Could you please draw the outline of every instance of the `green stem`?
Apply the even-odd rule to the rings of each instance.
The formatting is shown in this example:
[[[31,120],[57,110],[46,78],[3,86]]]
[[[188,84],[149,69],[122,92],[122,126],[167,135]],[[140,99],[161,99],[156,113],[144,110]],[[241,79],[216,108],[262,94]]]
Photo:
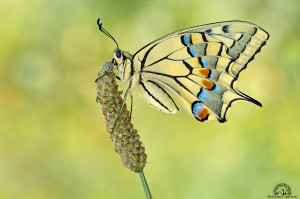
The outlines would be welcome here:
[[[143,170],[142,170],[139,172],[138,173],[141,180],[142,185],[147,199],[152,199],[151,193],[147,183],[146,179],[144,175]]]

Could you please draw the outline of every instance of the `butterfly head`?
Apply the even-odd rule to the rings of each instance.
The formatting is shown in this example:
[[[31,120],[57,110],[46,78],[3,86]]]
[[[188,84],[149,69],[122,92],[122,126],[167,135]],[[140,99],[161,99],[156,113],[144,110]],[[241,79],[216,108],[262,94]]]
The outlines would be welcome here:
[[[120,65],[123,61],[124,56],[123,55],[122,51],[118,49],[115,49],[113,53],[113,58],[112,63],[115,65]]]
[[[129,80],[131,78],[133,71],[132,63],[131,58],[132,60],[132,56],[130,53],[123,51],[122,51],[119,49],[115,49],[113,53],[114,55],[112,62],[114,65],[118,66],[118,68],[120,75],[121,80],[125,82]]]
[[[102,26],[102,23],[100,23],[100,19],[98,19],[97,22],[97,24],[99,28],[99,30],[112,39],[115,43],[117,47],[113,54],[114,54],[113,58],[112,63],[117,66],[115,69],[117,68],[119,71],[121,77],[120,77],[123,82],[127,82],[133,75],[132,59],[132,55],[127,52],[123,51],[120,50],[118,44],[112,35],[105,30]]]

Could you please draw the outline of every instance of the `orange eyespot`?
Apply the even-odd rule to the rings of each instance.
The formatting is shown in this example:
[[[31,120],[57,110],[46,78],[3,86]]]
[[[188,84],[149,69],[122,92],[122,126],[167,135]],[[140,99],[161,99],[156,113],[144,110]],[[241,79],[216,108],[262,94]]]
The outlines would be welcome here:
[[[192,105],[192,109],[194,116],[195,114],[196,119],[198,119],[200,121],[204,121],[208,118],[209,114],[210,113],[208,108],[201,102],[194,102]]]
[[[209,113],[207,108],[203,108],[202,111],[196,116],[201,120],[202,120],[206,118],[208,114]]]
[[[205,77],[208,77],[210,73],[210,70],[205,68],[200,68],[199,67],[198,72]]]
[[[203,80],[201,81],[204,87],[210,90],[214,88],[215,84],[212,82],[208,80]]]

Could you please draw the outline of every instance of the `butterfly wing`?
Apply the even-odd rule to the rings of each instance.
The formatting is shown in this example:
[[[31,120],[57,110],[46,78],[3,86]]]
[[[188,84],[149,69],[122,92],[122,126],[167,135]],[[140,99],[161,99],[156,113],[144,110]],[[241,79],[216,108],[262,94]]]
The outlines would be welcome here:
[[[226,121],[226,116],[233,103],[239,100],[244,100],[249,101],[261,106],[259,102],[239,91],[236,87],[236,81],[241,71],[246,68],[249,63],[265,44],[269,37],[268,33],[258,26],[247,22],[235,21],[229,21],[199,26],[175,32],[165,36],[149,44],[137,52],[133,57],[133,63],[135,71],[139,74],[140,78],[139,85],[140,92],[145,100],[155,108],[168,113],[176,113],[178,109],[175,103],[166,90],[178,97],[188,112],[192,114],[197,119],[201,121],[212,120]]]

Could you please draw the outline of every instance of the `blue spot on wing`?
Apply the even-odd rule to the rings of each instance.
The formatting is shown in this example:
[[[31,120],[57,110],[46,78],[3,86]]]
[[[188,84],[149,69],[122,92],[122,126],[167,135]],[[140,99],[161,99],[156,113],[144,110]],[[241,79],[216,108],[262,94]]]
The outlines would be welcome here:
[[[208,66],[208,62],[203,58],[201,58],[201,61],[204,67]]]
[[[186,47],[189,43],[189,39],[185,34],[183,38],[184,45],[186,45]]]
[[[203,101],[205,101],[209,100],[209,96],[208,95],[204,89],[201,89],[200,93],[198,94],[198,98]]]
[[[188,46],[189,43],[190,45],[190,41],[188,36],[184,35],[182,35],[181,38],[181,42],[184,46]]]
[[[213,92],[217,92],[219,90],[217,85],[215,85],[215,86],[212,90]]]
[[[193,57],[195,57],[196,53],[197,54],[195,50],[192,48],[188,48],[188,53]]]
[[[211,70],[209,78],[212,78],[214,75],[214,71]]]

